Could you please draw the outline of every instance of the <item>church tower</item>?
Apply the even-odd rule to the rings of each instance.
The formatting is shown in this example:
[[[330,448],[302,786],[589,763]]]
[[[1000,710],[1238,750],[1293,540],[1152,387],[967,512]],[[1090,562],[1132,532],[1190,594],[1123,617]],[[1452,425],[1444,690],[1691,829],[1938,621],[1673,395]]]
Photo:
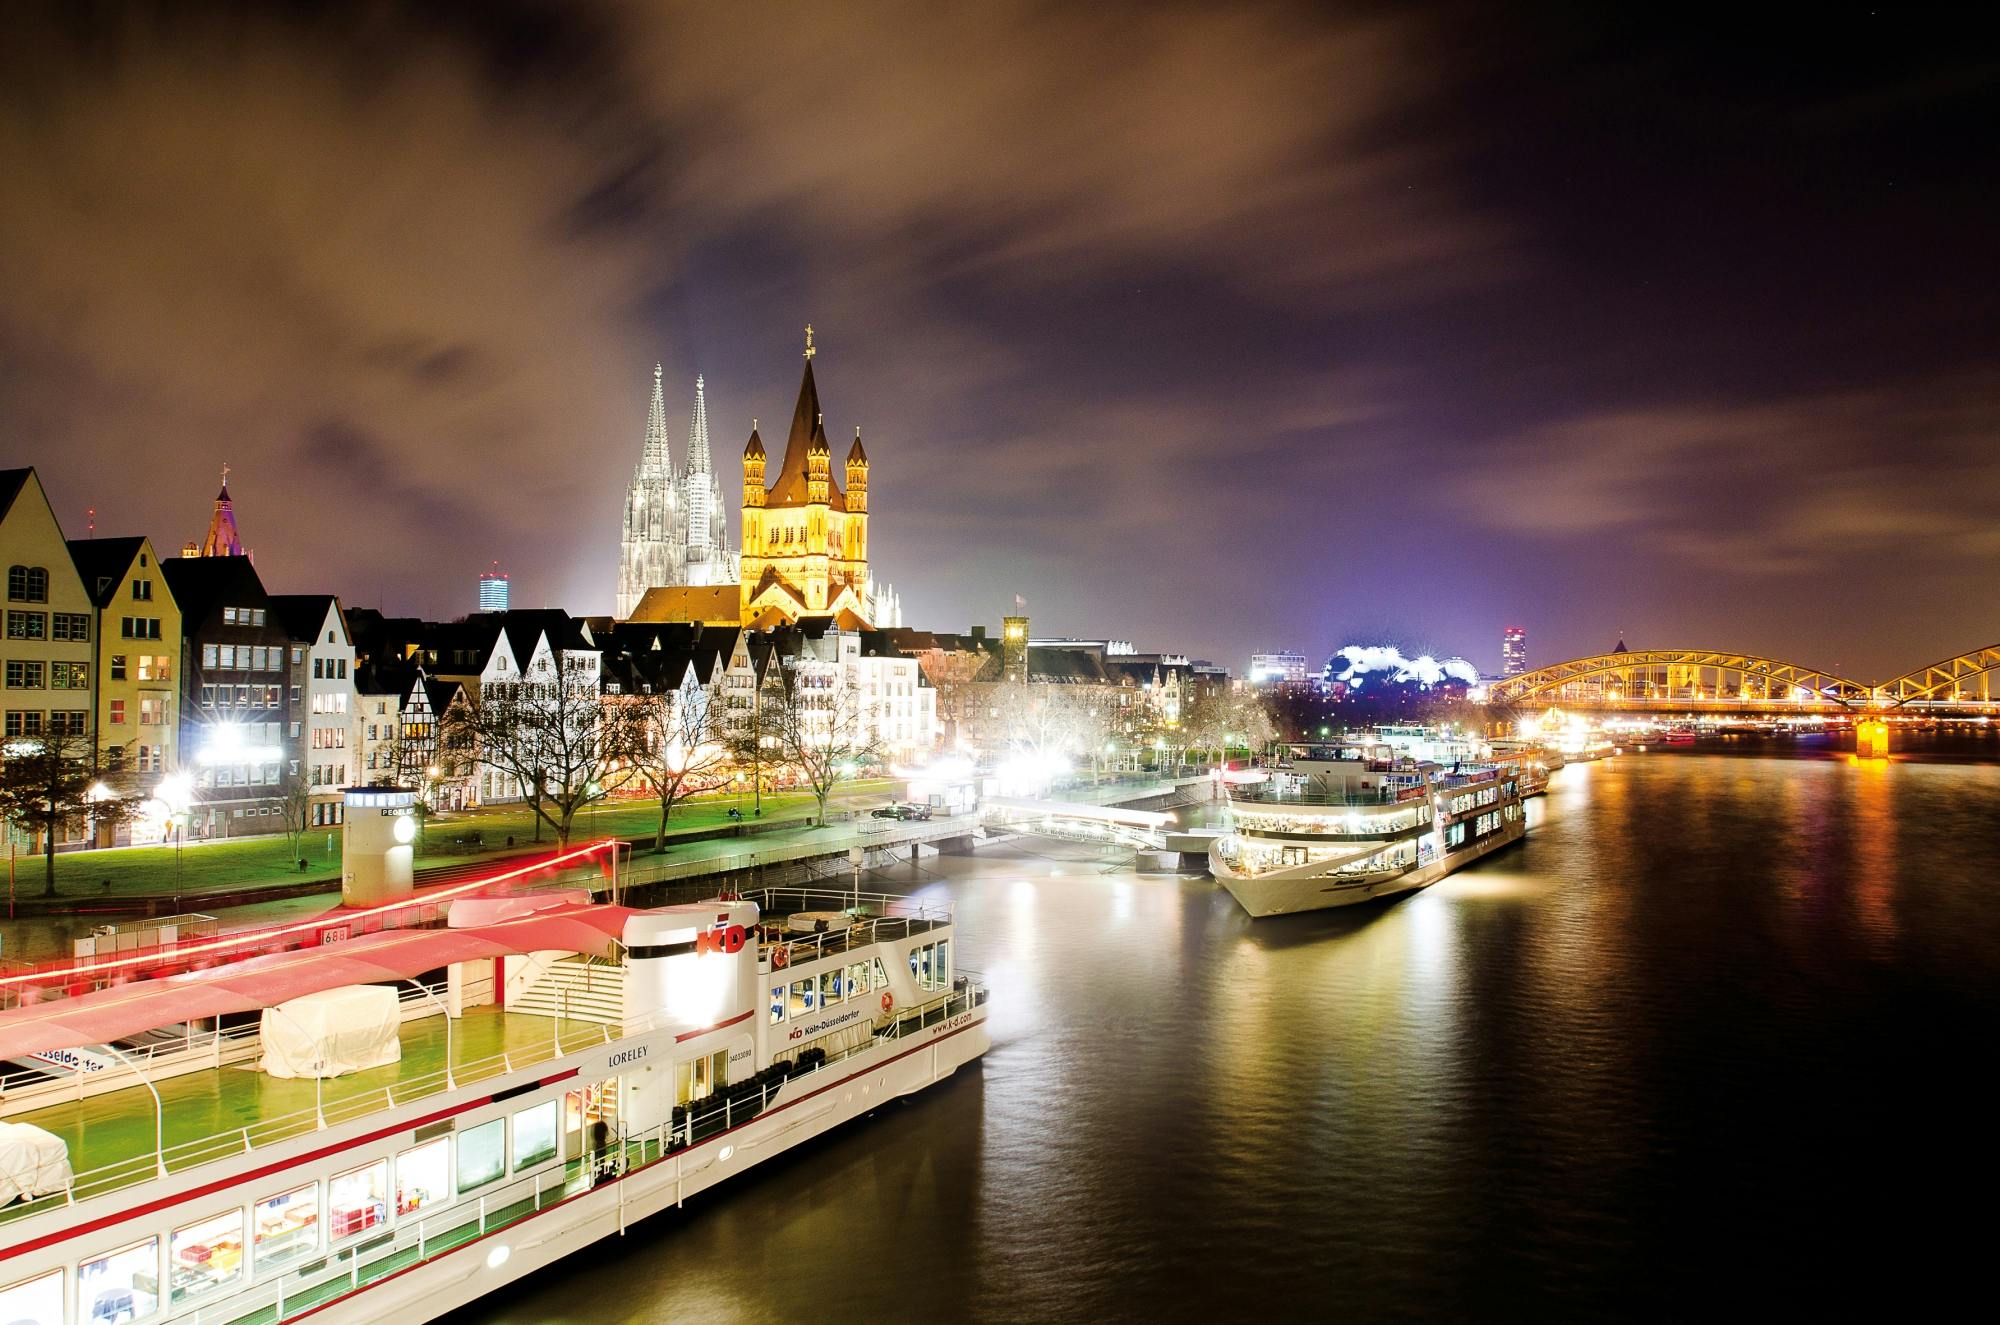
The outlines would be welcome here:
[[[616,606],[617,617],[626,618],[649,587],[682,584],[682,548],[675,538],[680,500],[671,463],[666,429],[661,366],[656,364],[642,453],[630,485],[624,509],[620,572]]]
[[[831,617],[849,627],[871,625],[865,552],[866,457],[857,444],[845,464],[850,483],[859,474],[860,490],[852,499],[835,477],[813,370],[816,349],[808,326],[801,387],[778,472],[767,488],[764,481],[765,453],[754,430],[745,458],[741,592],[744,625],[763,627],[807,617]]]
[[[199,546],[191,541],[183,546],[182,557],[248,556],[241,542],[233,512],[233,501],[228,486],[229,465],[223,464],[221,474],[221,486],[214,503],[210,524],[204,541]]]
[[[688,447],[687,466],[680,480],[679,512],[684,527],[683,556],[686,584],[693,586],[735,585],[739,579],[738,558],[731,548],[720,481],[712,468],[704,379],[698,375]]]

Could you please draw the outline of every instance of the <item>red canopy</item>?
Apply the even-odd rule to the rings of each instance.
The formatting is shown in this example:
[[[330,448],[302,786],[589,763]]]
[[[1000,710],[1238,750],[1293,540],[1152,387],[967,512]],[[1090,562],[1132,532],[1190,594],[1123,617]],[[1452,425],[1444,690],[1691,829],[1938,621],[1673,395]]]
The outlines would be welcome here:
[[[85,995],[0,1012],[0,1061],[58,1049],[100,1044],[180,1022],[272,1006],[308,994],[349,985],[406,980],[451,963],[539,951],[566,951],[608,957],[633,910],[614,906],[579,906],[491,924],[457,929],[391,930],[337,943],[264,956],[162,979],[139,981]]]

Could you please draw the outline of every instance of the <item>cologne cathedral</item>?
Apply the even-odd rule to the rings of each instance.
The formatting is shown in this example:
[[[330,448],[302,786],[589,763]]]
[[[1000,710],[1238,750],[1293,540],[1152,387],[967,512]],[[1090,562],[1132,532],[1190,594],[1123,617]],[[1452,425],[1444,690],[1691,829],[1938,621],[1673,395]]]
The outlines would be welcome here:
[[[768,454],[754,425],[744,452],[741,514],[744,545],[741,554],[728,551],[719,488],[710,472],[706,422],[698,380],[695,426],[688,470],[677,487],[668,462],[657,370],[645,452],[627,502],[618,613],[625,620],[732,625],[763,629],[815,618],[847,630],[901,626],[901,605],[893,589],[872,579],[868,562],[868,458],[857,432],[837,472],[813,375],[814,348],[808,326],[802,384],[775,476],[766,484]]]
[[[731,550],[721,484],[712,469],[703,379],[698,377],[685,466],[677,471],[670,458],[662,385],[662,369],[656,365],[641,458],[634,473],[625,502],[617,616],[628,618],[649,587],[737,585],[739,578],[738,556]]]

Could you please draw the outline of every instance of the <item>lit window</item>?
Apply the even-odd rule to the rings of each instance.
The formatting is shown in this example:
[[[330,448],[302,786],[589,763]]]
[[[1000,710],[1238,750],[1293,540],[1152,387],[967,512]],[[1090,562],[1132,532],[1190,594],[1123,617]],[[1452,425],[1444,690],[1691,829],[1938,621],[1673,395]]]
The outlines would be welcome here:
[[[786,1014],[787,987],[782,984],[771,988],[770,992],[769,1023],[775,1025],[784,1022]]]
[[[427,1144],[402,1152],[396,1160],[397,1208],[399,1217],[451,1197],[449,1138],[440,1138]]]
[[[177,1304],[232,1282],[242,1275],[244,1257],[243,1240],[243,1211],[237,1208],[173,1231],[170,1246],[170,1268],[173,1302]]]
[[[158,1304],[159,1240],[155,1236],[81,1265],[78,1272],[78,1315],[83,1320],[125,1322],[151,1316]]]
[[[317,1183],[309,1183],[303,1187],[259,1201],[254,1208],[253,1244],[255,1269],[259,1272],[308,1256],[317,1250],[320,1226]]]
[[[65,1319],[64,1270],[49,1270],[38,1277],[0,1288],[0,1320],[30,1322],[40,1325],[57,1325]]]
[[[469,1191],[501,1177],[505,1170],[505,1120],[497,1118],[461,1132],[458,1138],[457,1186],[460,1192]]]
[[[518,1171],[553,1157],[557,1146],[557,1103],[552,1100],[514,1114],[514,1170]]]
[[[386,1197],[388,1176],[388,1161],[382,1160],[334,1177],[328,1182],[328,1241],[336,1241],[356,1235],[387,1221]]]

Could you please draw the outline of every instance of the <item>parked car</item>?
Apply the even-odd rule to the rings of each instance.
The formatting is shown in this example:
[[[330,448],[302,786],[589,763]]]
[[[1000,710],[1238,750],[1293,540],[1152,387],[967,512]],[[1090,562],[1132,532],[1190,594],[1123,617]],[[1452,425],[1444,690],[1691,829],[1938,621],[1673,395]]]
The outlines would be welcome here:
[[[901,820],[905,817],[903,805],[891,804],[876,807],[870,811],[872,817],[876,818]]]

